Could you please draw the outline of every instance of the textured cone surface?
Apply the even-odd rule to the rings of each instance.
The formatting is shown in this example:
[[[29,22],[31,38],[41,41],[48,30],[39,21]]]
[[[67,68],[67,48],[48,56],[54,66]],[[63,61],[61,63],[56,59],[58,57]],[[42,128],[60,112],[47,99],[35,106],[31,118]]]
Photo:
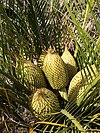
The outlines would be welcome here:
[[[63,53],[61,57],[65,63],[66,65],[66,69],[68,70],[68,74],[69,80],[70,82],[71,80],[77,72],[77,68],[76,63],[73,57],[69,51],[68,50],[66,46],[64,53],[63,51]]]
[[[31,89],[43,87],[46,87],[46,82],[44,78],[44,76],[41,69],[36,65],[35,65],[30,61],[28,61],[26,60],[23,65],[23,69],[20,71],[23,71],[24,75],[24,81],[25,85]]]
[[[68,84],[68,73],[65,68],[65,64],[61,58],[57,53],[49,52],[48,53],[45,58],[43,64],[43,70],[49,82],[53,89],[57,89],[58,90],[67,86]]]
[[[98,75],[98,72],[95,66],[93,65],[92,64],[92,68],[94,72],[92,72],[93,71],[89,68],[91,67],[88,67],[90,72],[90,74],[87,69],[86,67],[85,69],[78,72],[72,79],[69,86],[68,93],[68,99],[72,98],[72,96],[74,100],[78,100],[82,93],[82,96],[85,90],[86,87],[87,89],[88,84],[92,83],[91,82],[91,77],[92,79],[92,80],[95,79],[96,75]],[[90,75],[91,72],[91,76]]]
[[[60,110],[60,105],[56,95],[50,90],[46,88],[38,88],[40,89],[36,89],[38,90],[33,94],[31,102],[31,105],[33,112],[37,118],[42,119],[46,118],[52,113],[59,112]]]

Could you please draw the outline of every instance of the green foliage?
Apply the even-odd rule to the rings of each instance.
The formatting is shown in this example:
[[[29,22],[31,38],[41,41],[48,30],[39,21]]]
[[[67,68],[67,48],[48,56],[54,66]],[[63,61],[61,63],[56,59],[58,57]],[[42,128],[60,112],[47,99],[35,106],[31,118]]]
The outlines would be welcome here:
[[[70,101],[64,103],[65,105],[61,111],[53,115],[47,119],[43,121],[37,121],[31,113],[30,110],[28,100],[29,100],[29,96],[32,92],[26,87],[23,84],[16,76],[15,70],[16,64],[25,58],[29,59],[33,62],[38,60],[39,57],[43,50],[46,51],[50,46],[56,50],[60,56],[62,53],[66,44],[73,55],[76,61],[78,66],[78,70],[84,69],[84,72],[87,77],[87,74],[84,68],[86,67],[88,71],[87,63],[93,72],[91,65],[95,63],[96,69],[100,68],[100,18],[98,17],[100,13],[100,7],[99,0],[88,0],[84,1],[80,0],[66,0],[68,1],[60,0],[55,1],[51,0],[50,1],[44,0],[23,0],[25,1],[18,0],[6,1],[1,0],[0,5],[0,133],[4,130],[9,131],[17,131],[18,127],[23,127],[27,133],[30,128],[37,131],[45,133],[49,131],[50,133],[54,132],[56,133],[75,132],[79,132],[79,130],[89,130],[100,129],[100,123],[99,125],[100,117],[100,92],[98,96],[97,89],[98,87],[100,89],[100,74],[93,80],[91,80],[91,84],[87,88],[85,93],[84,100],[78,101],[81,103],[78,107],[73,100],[68,100]],[[29,116],[25,118],[25,111],[29,113]],[[93,88],[91,92],[91,88]]]

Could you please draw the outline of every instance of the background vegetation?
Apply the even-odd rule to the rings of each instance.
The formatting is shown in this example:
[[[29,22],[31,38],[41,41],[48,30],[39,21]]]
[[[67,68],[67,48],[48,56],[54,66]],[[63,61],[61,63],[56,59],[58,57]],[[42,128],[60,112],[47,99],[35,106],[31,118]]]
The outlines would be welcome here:
[[[60,56],[63,52],[66,45],[69,50],[74,57],[76,61],[78,66],[78,70],[82,69],[88,65],[94,64],[98,68],[100,65],[100,4],[99,0],[62,0],[55,0],[57,1],[49,0],[1,0],[0,3],[0,132],[28,132],[32,133],[33,131],[46,133],[47,132],[51,133],[55,132],[56,133],[73,132],[81,130],[100,130],[100,95],[94,96],[97,87],[96,88],[97,83],[100,90],[100,85],[98,84],[100,79],[100,75],[93,80],[91,80],[91,85],[87,88],[95,87],[89,96],[90,97],[94,97],[94,100],[88,101],[88,98],[85,98],[81,103],[79,107],[76,107],[74,101],[68,101],[66,104],[65,109],[63,109],[57,114],[53,116],[47,120],[42,122],[36,120],[29,110],[28,98],[31,93],[28,88],[25,87],[16,77],[15,71],[16,61],[20,61],[25,56],[31,60],[37,62],[40,55],[43,50],[47,50],[50,46],[56,50]]]

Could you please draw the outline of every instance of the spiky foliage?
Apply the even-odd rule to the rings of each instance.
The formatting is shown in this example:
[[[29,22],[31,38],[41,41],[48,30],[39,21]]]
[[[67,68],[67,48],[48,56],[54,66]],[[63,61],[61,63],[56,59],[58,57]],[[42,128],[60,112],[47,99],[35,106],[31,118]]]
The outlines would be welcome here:
[[[38,132],[56,132],[54,133],[63,132],[79,132],[79,130],[88,130],[92,131],[99,130],[100,126],[99,122],[100,118],[100,95],[95,96],[94,100],[88,102],[88,98],[89,99],[93,97],[97,87],[100,88],[98,82],[100,79],[100,74],[92,80],[90,85],[88,85],[87,89],[88,91],[92,87],[94,88],[89,95],[82,100],[79,107],[76,104],[73,100],[69,100],[66,104],[65,109],[60,111],[62,112],[44,122],[37,122],[34,118],[27,114],[26,118],[26,113],[29,109],[28,101],[28,97],[31,92],[16,79],[15,74],[15,65],[16,59],[24,58],[22,53],[25,53],[26,58],[37,60],[43,49],[45,50],[49,49],[50,44],[61,56],[64,49],[64,45],[67,44],[68,48],[74,56],[77,61],[78,70],[84,69],[84,67],[87,67],[87,63],[90,67],[93,63],[97,69],[100,64],[100,36],[99,38],[100,30],[100,19],[98,15],[100,11],[99,0],[76,0],[72,0],[64,1],[59,0],[55,1],[37,0],[11,0],[13,1],[5,0],[0,0],[0,31],[1,35],[0,46],[0,132],[18,132],[19,127],[25,129],[25,132],[29,132],[28,130],[30,127],[30,131],[35,130]],[[34,120],[33,125],[32,122],[33,118]],[[32,124],[32,127],[29,126]],[[87,75],[87,73],[84,74]],[[88,83],[88,77],[87,80]]]

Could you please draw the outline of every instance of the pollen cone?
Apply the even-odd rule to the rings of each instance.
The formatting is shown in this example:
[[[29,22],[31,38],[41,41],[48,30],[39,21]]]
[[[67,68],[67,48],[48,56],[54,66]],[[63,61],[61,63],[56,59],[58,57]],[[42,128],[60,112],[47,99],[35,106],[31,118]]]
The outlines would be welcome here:
[[[60,106],[57,96],[50,90],[46,88],[39,88],[31,97],[31,106],[33,114],[38,118],[42,120],[42,119],[47,118],[53,113],[59,112],[60,110]]]
[[[45,74],[45,75],[47,78],[49,82],[53,89],[60,90],[62,88],[66,87],[68,84],[68,72],[65,68],[65,64],[59,55],[52,50],[48,51],[48,53],[45,57],[43,64],[43,70]]]

